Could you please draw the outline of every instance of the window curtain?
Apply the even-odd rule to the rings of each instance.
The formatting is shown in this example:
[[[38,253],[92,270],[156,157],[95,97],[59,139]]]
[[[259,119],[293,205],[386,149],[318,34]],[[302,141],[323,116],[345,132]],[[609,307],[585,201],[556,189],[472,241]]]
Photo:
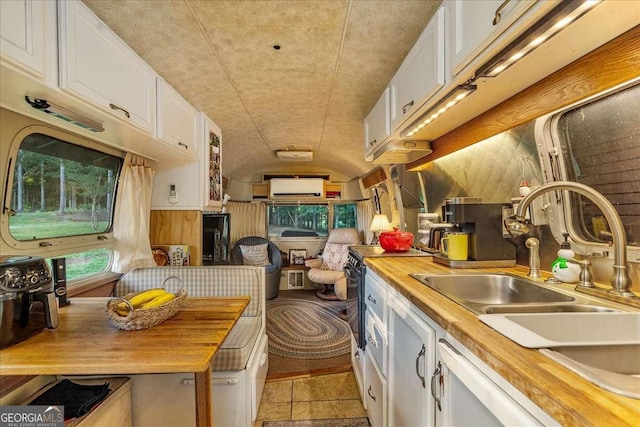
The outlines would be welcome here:
[[[230,202],[226,204],[227,210],[230,214],[230,224],[231,244],[243,237],[254,236],[267,237],[266,228],[266,207],[264,203],[240,202]]]
[[[373,239],[373,232],[370,231],[370,225],[372,221],[374,214],[374,208],[373,204],[371,200],[363,200],[356,202],[357,226],[358,230],[363,234],[364,238],[363,242],[366,244],[370,244]]]
[[[135,268],[156,266],[152,255],[149,234],[151,199],[154,171],[146,165],[146,159],[129,153],[126,157],[118,190],[114,216],[114,259],[112,270],[117,273],[125,273]]]

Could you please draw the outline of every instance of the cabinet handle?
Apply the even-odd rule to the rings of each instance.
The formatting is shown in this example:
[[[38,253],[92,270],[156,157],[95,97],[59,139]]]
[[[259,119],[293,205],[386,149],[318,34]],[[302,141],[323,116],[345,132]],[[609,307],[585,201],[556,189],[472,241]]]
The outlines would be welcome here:
[[[411,100],[409,103],[405,104],[402,108],[403,116],[414,104],[414,100]],[[508,1],[510,0],[506,0]]]
[[[442,365],[440,361],[439,361],[437,366],[432,375],[431,380],[431,394],[437,405],[438,410],[442,412],[441,405],[441,398],[436,396],[436,390],[435,392],[436,382],[439,377],[441,385],[443,382],[441,375],[442,373]]]
[[[421,381],[423,389],[424,388],[426,388],[426,381],[425,376],[420,374],[420,359],[426,356],[426,348],[424,344],[423,344],[421,349],[416,359],[415,366],[416,374]]]
[[[374,304],[377,304],[376,300],[370,295],[372,294],[369,294],[367,298],[370,301]]]
[[[178,145],[185,148],[186,149],[190,148],[188,146],[188,145],[179,141],[178,140]]]
[[[368,391],[367,389],[367,393],[371,399],[375,402],[376,401],[376,397],[372,394],[372,386],[369,386]]]
[[[360,358],[359,351],[355,351],[354,353],[354,357],[356,360],[360,360]]]
[[[373,145],[377,143],[377,139],[372,140],[369,144],[369,145]]]
[[[500,21],[502,17],[501,14],[502,11],[506,6],[509,2],[511,0],[504,0],[502,4],[496,9],[495,15],[493,20],[493,24],[494,26],[498,24]]]
[[[130,118],[130,113],[126,110],[123,108],[116,105],[112,103],[109,104],[109,105],[111,109],[115,110],[119,110],[123,112],[127,118]]]

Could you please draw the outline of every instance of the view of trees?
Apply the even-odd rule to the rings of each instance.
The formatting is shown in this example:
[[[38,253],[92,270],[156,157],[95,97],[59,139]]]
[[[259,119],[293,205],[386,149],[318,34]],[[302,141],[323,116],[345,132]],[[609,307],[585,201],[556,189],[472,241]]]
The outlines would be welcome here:
[[[296,204],[294,205],[274,205],[269,207],[268,222],[270,236],[327,236],[329,228],[329,206],[325,204]],[[333,219],[334,228],[347,227],[356,227],[356,212],[354,204],[337,204],[333,206],[334,208]]]
[[[56,145],[64,144],[59,141],[47,141],[48,147],[34,136],[33,141],[27,141],[26,147],[19,150],[15,171],[11,201],[11,207],[17,214],[10,219],[10,230],[15,239],[21,240],[104,232],[110,228],[112,205],[116,178],[119,170],[119,158],[107,163],[107,167],[96,166],[94,151],[67,144],[65,148],[68,156],[49,155],[46,148],[53,148],[52,152],[58,152]]]

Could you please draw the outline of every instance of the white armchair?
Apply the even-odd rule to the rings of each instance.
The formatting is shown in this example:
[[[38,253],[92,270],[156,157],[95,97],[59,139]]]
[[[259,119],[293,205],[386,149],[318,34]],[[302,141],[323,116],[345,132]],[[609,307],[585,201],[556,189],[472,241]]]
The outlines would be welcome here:
[[[346,278],[343,268],[347,262],[348,252],[348,246],[360,243],[358,231],[354,228],[338,228],[330,231],[327,241],[320,258],[308,260],[304,263],[309,269],[308,276],[310,280],[321,287],[316,293],[319,298],[333,300],[347,300],[347,287]],[[332,286],[335,296],[328,292]]]

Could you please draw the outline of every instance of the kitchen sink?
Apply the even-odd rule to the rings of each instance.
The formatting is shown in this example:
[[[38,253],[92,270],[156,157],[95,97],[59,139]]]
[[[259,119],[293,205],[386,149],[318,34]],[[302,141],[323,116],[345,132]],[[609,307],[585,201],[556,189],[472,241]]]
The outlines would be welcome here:
[[[640,344],[632,345],[590,346],[568,347],[559,347],[548,349],[540,349],[541,353],[561,364],[585,379],[609,391],[629,397],[640,399]]]
[[[475,274],[433,275],[416,273],[409,275],[422,283],[477,314],[487,313],[487,309],[502,305],[509,305],[512,313],[515,309],[514,304],[567,303],[575,301],[574,297],[541,286],[527,279],[518,276],[507,274]]]

